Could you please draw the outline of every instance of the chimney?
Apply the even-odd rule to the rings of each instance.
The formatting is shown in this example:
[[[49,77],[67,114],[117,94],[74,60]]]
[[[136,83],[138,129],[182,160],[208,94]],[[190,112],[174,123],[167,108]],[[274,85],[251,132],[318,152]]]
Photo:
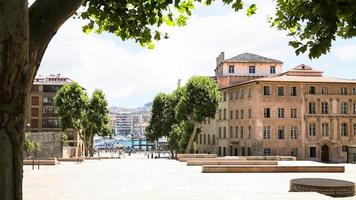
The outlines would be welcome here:
[[[177,85],[179,89],[181,86],[181,79],[178,79],[178,82]]]
[[[217,58],[216,59],[216,65],[217,67],[223,62],[225,58],[224,57],[224,52],[221,52]]]

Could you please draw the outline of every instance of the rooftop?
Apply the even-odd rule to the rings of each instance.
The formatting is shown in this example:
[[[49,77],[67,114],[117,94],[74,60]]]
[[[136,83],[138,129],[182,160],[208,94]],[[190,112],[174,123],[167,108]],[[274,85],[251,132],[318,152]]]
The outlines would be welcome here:
[[[248,63],[252,62],[265,63],[278,63],[282,64],[283,62],[281,61],[269,58],[254,54],[250,53],[245,53],[238,55],[234,57],[224,60],[224,62],[241,62]]]
[[[45,85],[60,85],[73,83],[73,80],[67,77],[65,77],[60,74],[51,74],[49,75],[37,75],[34,80],[34,84],[40,85],[38,84]]]

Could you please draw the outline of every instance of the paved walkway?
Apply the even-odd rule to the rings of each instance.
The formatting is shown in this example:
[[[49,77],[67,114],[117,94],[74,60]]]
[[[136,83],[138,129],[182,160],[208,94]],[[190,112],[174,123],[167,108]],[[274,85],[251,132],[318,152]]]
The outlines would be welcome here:
[[[333,199],[326,196],[315,193],[289,193],[289,180],[295,178],[308,177],[337,178],[356,182],[356,165],[346,165],[346,173],[328,174],[321,174],[283,173],[279,174],[265,173],[233,174],[205,174],[201,173],[201,167],[197,166],[186,166],[185,163],[181,163],[174,160],[160,159],[148,159],[142,155],[127,156],[125,159],[93,161],[86,161],[81,164],[67,163],[63,163],[56,166],[41,166],[40,170],[31,170],[30,166],[24,166],[24,200],[122,200],[184,200],[188,199],[195,200],[251,200],[262,199],[260,200],[279,199],[284,200],[289,199],[302,200]],[[292,163],[297,165],[314,164],[314,162],[298,161]],[[290,166],[291,162],[284,161],[279,164]]]

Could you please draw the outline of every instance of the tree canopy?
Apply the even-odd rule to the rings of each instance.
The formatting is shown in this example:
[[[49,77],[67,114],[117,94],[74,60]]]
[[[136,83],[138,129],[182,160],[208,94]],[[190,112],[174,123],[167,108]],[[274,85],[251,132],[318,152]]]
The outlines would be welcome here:
[[[196,76],[189,79],[185,86],[179,88],[170,94],[159,93],[154,99],[152,107],[152,117],[150,121],[150,124],[147,129],[146,137],[151,141],[156,140],[162,137],[167,137],[171,152],[175,151],[180,152],[189,151],[193,142],[196,140],[196,136],[199,131],[198,124],[205,120],[207,118],[214,118],[220,101],[221,95],[215,82],[211,79],[207,77]]]

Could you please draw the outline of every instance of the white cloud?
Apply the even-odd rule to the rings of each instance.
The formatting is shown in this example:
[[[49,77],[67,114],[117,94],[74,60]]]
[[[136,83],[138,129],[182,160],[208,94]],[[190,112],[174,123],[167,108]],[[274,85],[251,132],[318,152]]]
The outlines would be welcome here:
[[[115,41],[110,37],[97,35],[87,35],[81,32],[82,22],[71,19],[61,28],[51,43],[44,57],[40,70],[40,74],[61,73],[70,77],[91,91],[95,88],[102,88],[107,95],[111,105],[138,106],[152,99],[157,92],[163,91],[168,92],[176,88],[178,78],[185,80],[194,75],[214,75],[215,57],[222,51],[226,51],[226,57],[231,57],[244,52],[256,53],[265,56],[282,60],[290,58],[293,65],[300,64],[299,60],[309,61],[304,57],[296,61],[293,50],[288,45],[288,40],[285,33],[271,28],[267,22],[267,16],[275,9],[271,1],[262,1],[257,4],[259,9],[256,15],[248,18],[244,12],[235,13],[231,11],[220,15],[201,17],[193,16],[185,27],[166,28],[171,38],[157,42],[155,50],[140,49],[136,50],[129,41],[124,43]],[[210,9],[212,13],[215,8],[202,8],[198,9]]]
[[[344,46],[343,46],[335,48],[335,53],[337,57],[341,60],[346,61],[356,61],[356,45],[346,45]]]

